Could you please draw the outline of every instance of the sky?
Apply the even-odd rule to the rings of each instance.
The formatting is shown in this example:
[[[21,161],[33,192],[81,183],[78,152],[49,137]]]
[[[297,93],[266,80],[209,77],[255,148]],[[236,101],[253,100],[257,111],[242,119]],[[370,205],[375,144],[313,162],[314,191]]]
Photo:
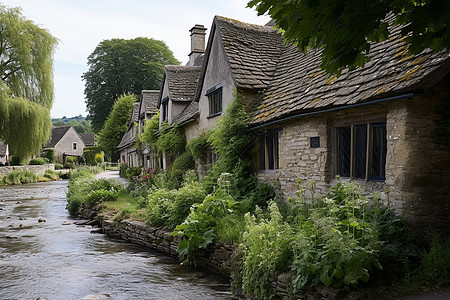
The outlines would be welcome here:
[[[249,0],[98,0],[0,0],[0,3],[8,7],[21,7],[23,16],[41,27],[46,29],[55,37],[59,39],[59,44],[54,55],[54,75],[55,97],[51,114],[52,118],[71,117],[80,115],[87,116],[84,95],[84,82],[81,78],[82,74],[87,71],[87,58],[101,41],[115,38],[132,39],[138,37],[146,37],[164,41],[173,52],[175,56],[183,65],[187,63],[190,50],[190,35],[189,30],[196,24],[204,25],[207,29],[207,39],[214,16],[218,15],[249,23],[264,25],[271,19],[267,16],[258,16],[255,10],[246,7]]]

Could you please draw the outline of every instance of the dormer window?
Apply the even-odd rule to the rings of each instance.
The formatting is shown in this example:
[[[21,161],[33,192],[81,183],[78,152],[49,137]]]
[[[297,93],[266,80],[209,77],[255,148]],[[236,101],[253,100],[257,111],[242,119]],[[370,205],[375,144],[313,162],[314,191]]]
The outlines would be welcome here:
[[[169,98],[167,97],[163,100],[162,101],[162,105],[161,103],[162,109],[161,107],[162,122],[168,120],[168,103]]]
[[[216,88],[211,91],[210,91],[205,95],[208,97],[209,105],[209,116],[207,117],[213,117],[221,114],[222,112],[222,87],[218,88]]]

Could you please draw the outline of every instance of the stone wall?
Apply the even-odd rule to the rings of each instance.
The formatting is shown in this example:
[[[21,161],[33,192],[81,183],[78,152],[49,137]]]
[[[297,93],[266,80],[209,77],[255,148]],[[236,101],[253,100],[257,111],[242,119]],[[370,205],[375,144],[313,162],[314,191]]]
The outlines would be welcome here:
[[[440,231],[450,232],[450,176],[450,151],[444,147],[437,145],[433,142],[434,136],[435,121],[438,117],[435,112],[442,98],[428,94],[413,101],[400,101],[393,104],[388,116],[388,150],[386,168],[386,186],[389,191],[389,200],[398,210],[403,212],[411,225],[417,229],[427,229],[431,227]]]
[[[0,178],[1,178],[15,170],[28,171],[29,171],[38,175],[44,175],[46,170],[50,170],[54,171],[55,169],[54,164],[45,164],[43,165],[36,165],[16,166],[4,166],[0,167]]]
[[[359,182],[368,193],[378,192],[386,204],[392,206],[399,213],[403,213],[414,228],[431,229],[450,232],[450,178],[450,155],[449,150],[433,143],[435,122],[439,117],[436,113],[437,108],[448,95],[438,89],[426,91],[423,96],[343,110],[295,120],[290,122],[280,123],[279,152],[280,168],[276,170],[266,170],[257,172],[259,179],[266,181],[277,180],[285,197],[293,195],[297,189],[297,179],[305,179],[311,182],[317,182],[317,194],[325,192],[328,187],[338,183],[334,178],[337,174],[336,127],[363,122],[373,123],[386,121],[387,143],[386,166],[386,180],[375,181],[356,179],[352,181]],[[310,137],[320,137],[320,147],[312,148],[310,144]],[[341,178],[341,181],[350,181],[350,178]]]

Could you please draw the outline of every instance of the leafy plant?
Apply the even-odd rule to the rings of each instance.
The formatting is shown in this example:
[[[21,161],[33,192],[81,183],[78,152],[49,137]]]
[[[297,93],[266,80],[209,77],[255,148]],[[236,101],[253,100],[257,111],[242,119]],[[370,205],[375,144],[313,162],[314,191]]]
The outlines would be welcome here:
[[[49,163],[49,161],[45,158],[34,158],[29,161],[29,165],[43,165],[47,163]]]
[[[177,157],[174,161],[172,165],[171,172],[171,179],[177,182],[180,182],[184,173],[188,170],[193,169],[195,164],[192,156],[190,152],[189,151],[185,151],[184,153]]]
[[[218,181],[218,188],[216,192],[206,196],[202,203],[192,205],[190,212],[184,222],[176,227],[172,235],[185,237],[178,246],[177,251],[181,261],[195,264],[195,257],[194,253],[199,249],[204,249],[213,242],[215,234],[214,231],[218,219],[223,217],[228,214],[232,213],[235,202],[228,192],[227,188],[228,184],[227,178],[230,174],[223,173]]]
[[[186,138],[183,129],[176,124],[171,128],[165,121],[160,128],[159,135],[157,139],[154,144],[159,153],[166,152],[166,154],[170,156],[177,155],[185,151],[186,143]]]
[[[248,213],[245,216],[245,231],[242,237],[241,248],[243,252],[242,274],[242,288],[245,294],[255,298],[263,298],[268,299],[272,297],[274,293],[269,281],[270,276],[272,272],[278,269],[284,269],[288,264],[289,257],[293,256],[291,244],[293,240],[293,230],[288,224],[283,222],[282,217],[275,202],[271,202],[268,207],[269,213],[269,217],[264,217],[261,211],[257,211],[257,216]]]
[[[421,252],[422,263],[423,269],[422,277],[426,280],[430,282],[434,285],[441,286],[447,286],[450,282],[450,238],[441,236],[435,233],[432,238],[429,249]]]

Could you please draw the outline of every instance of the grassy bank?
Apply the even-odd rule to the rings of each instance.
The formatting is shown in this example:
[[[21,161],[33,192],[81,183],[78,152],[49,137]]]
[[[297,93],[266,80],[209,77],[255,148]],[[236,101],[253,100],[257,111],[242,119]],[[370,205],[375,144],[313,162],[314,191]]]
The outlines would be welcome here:
[[[13,185],[29,183],[44,182],[56,180],[60,180],[60,175],[56,172],[52,170],[46,170],[43,176],[41,176],[29,171],[19,170],[15,170],[0,179],[0,185]]]
[[[367,297],[380,298],[419,292],[423,287],[444,286],[449,284],[450,251],[448,239],[435,235],[429,243],[416,240],[409,233],[404,219],[382,204],[376,195],[364,196],[357,184],[341,183],[331,188],[326,196],[314,196],[314,184],[300,181],[297,194],[286,202],[277,196],[277,190],[266,184],[254,183],[250,193],[241,193],[236,174],[227,173],[221,174],[212,189],[209,181],[200,182],[193,171],[187,172],[178,188],[163,174],[153,175],[147,183],[133,184],[125,190],[117,181],[103,179],[95,180],[89,171],[72,172],[68,196],[68,209],[73,215],[85,207],[105,210],[115,214],[115,219],[132,219],[144,221],[153,226],[163,226],[184,238],[178,249],[180,261],[195,265],[195,252],[217,241],[227,241],[241,246],[232,280],[235,288],[251,298],[270,298],[274,292],[268,282],[269,276],[276,271],[292,273],[294,277],[291,288],[293,292],[322,284],[327,286],[361,291]],[[389,293],[384,292],[389,285]]]

